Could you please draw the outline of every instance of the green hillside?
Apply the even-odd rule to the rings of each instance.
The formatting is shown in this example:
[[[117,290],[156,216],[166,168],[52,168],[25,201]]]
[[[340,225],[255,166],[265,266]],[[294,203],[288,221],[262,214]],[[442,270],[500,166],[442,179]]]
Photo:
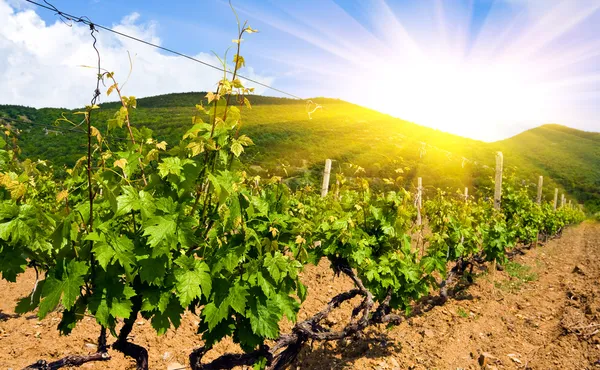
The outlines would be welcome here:
[[[311,100],[323,106],[309,117],[305,101],[251,95],[252,109],[243,109],[243,125],[241,131],[252,138],[256,145],[246,152],[244,162],[249,172],[283,176],[293,185],[309,181],[318,183],[325,158],[334,159],[333,171],[348,170],[344,163],[353,163],[364,168],[367,176],[379,183],[386,177],[408,188],[415,185],[417,176],[422,176],[426,191],[435,187],[449,187],[457,190],[467,186],[476,188],[489,185],[493,171],[495,151],[502,150],[505,154],[505,166],[530,183],[536,183],[538,174],[546,176],[544,197],[551,199],[555,185],[584,202],[592,209],[600,204],[600,150],[598,146],[600,134],[588,133],[556,125],[550,125],[531,130],[504,141],[490,144],[453,135],[425,127],[336,99],[316,98]],[[18,143],[23,155],[35,159],[48,159],[58,165],[73,165],[82,155],[86,137],[78,131],[83,128],[55,122],[63,114],[74,122],[81,122],[81,116],[73,115],[73,111],[51,108],[37,109],[18,106],[0,106],[0,117],[6,117],[5,122],[20,130]],[[171,143],[191,126],[193,116],[198,113],[194,105],[200,103],[206,93],[180,93],[139,99],[131,117],[132,123],[138,129],[145,127],[153,130],[156,137]],[[105,134],[107,121],[113,117],[118,108],[118,103],[105,103],[94,114],[93,123]],[[115,129],[110,134],[112,146],[117,147],[126,143],[124,129]]]
[[[492,144],[497,148],[508,153],[515,153],[519,155],[519,160],[525,170],[529,169],[554,179],[580,201],[585,203],[588,208],[597,210],[600,203],[600,133],[582,131],[555,124],[548,124],[524,132],[508,139]]]

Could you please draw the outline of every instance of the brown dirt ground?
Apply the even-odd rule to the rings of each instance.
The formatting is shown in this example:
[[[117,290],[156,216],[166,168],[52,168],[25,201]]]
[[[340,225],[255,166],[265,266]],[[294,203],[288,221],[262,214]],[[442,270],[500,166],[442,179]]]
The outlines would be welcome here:
[[[578,227],[567,229],[562,237],[515,258],[517,263],[531,267],[527,274],[532,281],[523,281],[504,272],[496,272],[492,286],[489,276],[482,274],[456,298],[396,327],[388,328],[383,326],[370,328],[362,338],[338,343],[314,343],[303,349],[295,365],[294,369],[482,369],[600,369],[600,223],[584,223]],[[34,315],[15,317],[11,315],[18,299],[29,294],[35,279],[33,271],[27,271],[15,284],[0,281],[0,369],[19,369],[40,359],[54,360],[69,354],[84,354],[93,352],[99,329],[93,318],[87,316],[68,337],[60,336],[55,329],[59,319],[55,312],[40,322]],[[149,349],[151,369],[177,368],[176,364],[187,365],[189,352],[202,344],[195,332],[197,317],[187,312],[180,328],[157,338],[149,323],[139,318],[130,340]],[[326,263],[304,270],[303,279],[309,289],[308,299],[303,305],[298,319],[304,319],[320,310],[333,295],[351,288],[351,284],[346,278],[334,278]],[[135,369],[135,362],[112,350],[109,362],[84,364],[84,369]],[[344,303],[329,319],[331,327],[340,327],[349,318],[352,303]],[[240,350],[231,340],[225,340],[206,355],[207,361],[223,353]],[[291,325],[283,322],[283,332],[289,331]],[[485,359],[483,368],[478,362]]]

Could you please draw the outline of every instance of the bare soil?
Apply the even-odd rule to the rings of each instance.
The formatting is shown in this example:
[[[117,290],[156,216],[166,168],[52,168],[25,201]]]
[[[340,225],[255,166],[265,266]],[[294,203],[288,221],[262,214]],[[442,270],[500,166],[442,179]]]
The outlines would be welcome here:
[[[338,343],[314,343],[305,347],[294,365],[296,369],[447,369],[600,369],[600,224],[587,222],[575,228],[567,229],[561,237],[516,257],[518,271],[507,269],[490,276],[481,272],[473,283],[448,302],[391,329],[384,326],[369,328],[363,337]],[[60,316],[54,312],[40,322],[35,315],[16,316],[14,310],[17,300],[29,294],[35,281],[35,272],[28,271],[15,283],[0,282],[0,369],[19,369],[40,359],[54,360],[68,355],[94,353],[99,329],[93,317],[85,317],[70,336],[60,336],[56,328]],[[180,328],[157,338],[149,323],[141,318],[136,322],[130,340],[148,349],[150,369],[170,369],[187,368],[189,352],[202,345],[202,341],[196,333],[197,317],[186,312]],[[303,281],[308,285],[309,295],[299,315],[301,321],[323,308],[331,297],[352,287],[347,279],[334,277],[326,262],[307,268],[303,273]],[[134,369],[136,362],[111,349],[112,359],[107,362],[87,363],[81,369]],[[340,327],[348,320],[353,302],[344,304],[329,317],[331,327]],[[227,352],[238,352],[239,348],[229,339],[218,345],[204,357],[209,360]],[[290,330],[291,322],[283,324],[283,333]]]

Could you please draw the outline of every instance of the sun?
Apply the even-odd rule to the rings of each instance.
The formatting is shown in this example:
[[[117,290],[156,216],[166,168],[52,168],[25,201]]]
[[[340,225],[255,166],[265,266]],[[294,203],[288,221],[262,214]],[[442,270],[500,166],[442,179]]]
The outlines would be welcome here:
[[[340,54],[350,66],[344,72],[339,94],[345,99],[415,123],[455,134],[485,141],[501,140],[545,123],[559,123],[575,125],[591,111],[596,112],[590,105],[598,96],[597,83],[600,79],[596,64],[590,63],[600,54],[591,16],[600,11],[600,3],[568,2],[548,2],[546,7],[529,7],[512,2],[494,2],[486,15],[472,16],[473,8],[444,9],[445,1],[423,1],[419,12],[394,12],[384,1],[368,10],[374,22],[369,35],[381,42],[361,45],[360,53]],[[407,14],[421,14],[422,21],[418,22],[409,18]],[[581,33],[571,42],[564,42],[576,32]],[[482,25],[475,31],[472,25],[475,19]]]
[[[387,86],[378,89],[381,93],[374,97],[361,97],[367,100],[366,105],[403,119],[455,134],[487,141],[493,141],[500,137],[507,137],[507,124],[516,120],[523,124],[537,125],[542,123],[545,92],[534,80],[535,72],[524,64],[514,64],[501,60],[495,63],[464,60],[455,60],[450,54],[440,58],[425,58],[411,62],[404,61],[392,62],[380,67],[376,75],[368,77],[366,89],[373,90],[375,86]]]

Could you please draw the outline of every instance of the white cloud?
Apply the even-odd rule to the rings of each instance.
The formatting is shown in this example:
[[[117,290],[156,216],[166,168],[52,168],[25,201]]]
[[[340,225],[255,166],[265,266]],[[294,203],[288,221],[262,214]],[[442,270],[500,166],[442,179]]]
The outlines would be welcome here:
[[[0,72],[2,87],[0,91],[0,104],[17,104],[38,107],[80,107],[88,103],[95,87],[95,70],[81,66],[94,66],[98,64],[88,26],[74,23],[71,28],[58,20],[52,24],[47,24],[30,8],[20,9],[5,0],[0,0]],[[222,76],[220,72],[178,56],[167,55],[149,46],[100,30],[96,35],[103,68],[115,72],[118,81],[124,82],[129,72],[128,50],[134,63],[132,74],[125,88],[124,94],[140,97],[172,92],[212,90]],[[156,22],[140,23],[140,14],[132,13],[113,26],[114,30],[160,45],[160,39],[156,32]],[[246,76],[269,85],[273,83],[273,77],[258,76],[250,66],[244,70]],[[205,53],[197,53],[194,57],[214,65],[220,65],[215,56]],[[264,88],[256,86],[256,93],[264,92]],[[101,98],[106,100],[106,94]]]

